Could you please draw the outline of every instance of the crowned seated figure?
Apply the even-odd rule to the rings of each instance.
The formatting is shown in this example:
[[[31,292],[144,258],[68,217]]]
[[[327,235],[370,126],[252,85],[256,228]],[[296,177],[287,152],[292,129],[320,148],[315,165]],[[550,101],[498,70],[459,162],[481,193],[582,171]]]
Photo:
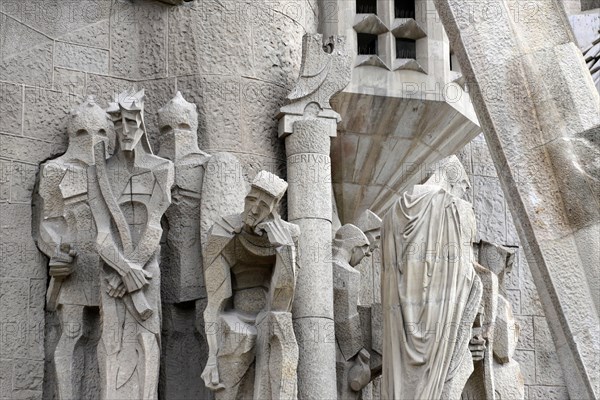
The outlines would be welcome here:
[[[224,217],[213,225],[208,234],[204,255],[204,273],[208,300],[204,314],[206,335],[209,346],[209,359],[202,375],[207,387],[214,391],[217,400],[244,398],[264,399],[269,398],[296,398],[296,372],[298,356],[298,348],[292,326],[291,309],[296,279],[296,243],[300,229],[295,225],[282,220],[276,209],[287,188],[287,182],[266,171],[261,171],[255,178],[245,199],[244,211],[240,214]]]

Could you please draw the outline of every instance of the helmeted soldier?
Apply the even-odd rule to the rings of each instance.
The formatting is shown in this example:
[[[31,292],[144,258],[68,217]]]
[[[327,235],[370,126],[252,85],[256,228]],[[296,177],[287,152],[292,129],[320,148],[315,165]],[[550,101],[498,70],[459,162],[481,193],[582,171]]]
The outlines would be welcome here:
[[[101,261],[95,247],[96,228],[88,202],[87,168],[95,163],[96,157],[105,158],[106,153],[94,154],[94,146],[102,142],[105,148],[108,144],[108,133],[112,125],[105,111],[96,104],[90,96],[85,102],[71,112],[68,118],[67,128],[69,143],[65,154],[42,165],[39,183],[39,229],[37,233],[37,243],[40,250],[50,258],[49,271],[51,279],[47,294],[47,309],[58,313],[61,326],[60,337],[54,355],[59,399],[83,398],[79,385],[82,378],[75,375],[83,372],[84,358],[76,356],[75,349],[91,332],[84,314],[86,307],[98,315],[99,297],[99,274]]]

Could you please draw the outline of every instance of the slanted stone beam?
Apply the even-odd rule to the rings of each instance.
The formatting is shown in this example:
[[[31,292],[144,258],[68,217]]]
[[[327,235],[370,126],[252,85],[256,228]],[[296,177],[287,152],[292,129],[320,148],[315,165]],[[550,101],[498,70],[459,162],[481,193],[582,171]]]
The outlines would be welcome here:
[[[522,244],[548,320],[571,398],[600,398],[600,322],[599,317],[600,277],[600,179],[593,154],[598,154],[597,138],[600,133],[600,98],[573,37],[562,3],[557,0],[537,0],[524,3],[510,0],[435,0],[437,9],[465,75],[473,103],[487,141]]]

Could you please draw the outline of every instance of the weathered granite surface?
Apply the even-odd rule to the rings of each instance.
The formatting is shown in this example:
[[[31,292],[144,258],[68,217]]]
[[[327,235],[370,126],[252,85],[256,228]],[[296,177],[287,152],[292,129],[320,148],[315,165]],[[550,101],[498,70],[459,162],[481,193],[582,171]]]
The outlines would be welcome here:
[[[474,210],[478,227],[478,242],[495,242],[515,251],[512,269],[504,275],[505,296],[511,304],[514,316],[519,326],[520,333],[515,352],[515,359],[519,362],[525,385],[525,398],[535,399],[542,389],[548,386],[554,389],[561,389],[566,394],[564,379],[556,354],[555,346],[550,335],[534,335],[534,324],[541,326],[544,332],[549,333],[545,314],[531,272],[515,229],[510,211],[500,187],[498,174],[503,174],[502,170],[497,171],[493,163],[484,136],[480,135],[472,141],[457,154],[472,181],[483,179],[494,189],[485,186],[474,187],[469,195],[474,201]],[[477,245],[479,261],[484,266],[503,261],[496,256],[488,255],[486,249]],[[486,225],[490,227],[490,221],[496,221],[493,229],[485,229]],[[542,364],[537,361],[553,358],[551,362]],[[503,206],[492,206],[495,204],[503,204]]]
[[[279,134],[284,137],[287,159],[287,175],[290,182],[288,193],[288,219],[300,227],[300,236],[298,240],[298,262],[300,266],[292,313],[300,353],[298,365],[298,393],[300,398],[307,399],[336,398],[336,385],[330,384],[336,380],[335,363],[336,359],[333,290],[333,278],[331,261],[332,247],[332,199],[330,145],[330,138],[336,135],[336,125],[340,117],[331,107],[331,97],[343,89],[350,79],[351,57],[346,46],[346,38],[334,36],[324,41],[321,34],[303,36],[303,50],[302,65],[298,81],[288,97],[291,103],[282,107],[279,122]]]
[[[132,87],[147,89],[146,123],[154,151],[160,150],[156,113],[179,89],[188,101],[196,103],[199,111],[200,147],[211,154],[220,150],[232,150],[242,161],[241,175],[252,177],[262,168],[285,176],[283,143],[277,140],[277,122],[274,118],[295,82],[300,66],[301,38],[304,32],[316,30],[316,9],[313,1],[255,3],[250,1],[190,2],[175,6],[150,0],[102,0],[86,2],[26,0],[0,2],[0,164],[0,193],[2,252],[0,283],[3,293],[0,310],[3,338],[0,348],[0,397],[41,397],[44,372],[44,307],[47,282],[47,260],[36,248],[31,235],[31,197],[40,163],[63,153],[67,149],[66,114],[92,93],[101,107],[106,107],[115,94]],[[48,316],[49,354],[57,341],[57,322]],[[54,384],[49,381],[46,392],[48,397],[52,396]],[[108,150],[115,149],[113,137]]]
[[[238,0],[186,2],[177,6],[152,0],[100,0],[91,2],[31,0],[23,1],[0,0],[0,213],[0,398],[53,398],[56,380],[52,358],[62,330],[56,315],[44,312],[48,259],[37,250],[31,236],[32,219],[30,202],[41,163],[64,153],[68,146],[67,113],[94,93],[100,106],[105,107],[115,94],[133,87],[147,89],[145,121],[154,151],[163,151],[156,112],[179,90],[189,100],[198,104],[199,147],[213,155],[206,169],[218,178],[209,179],[209,204],[227,197],[227,205],[242,204],[242,197],[222,196],[224,186],[244,185],[262,168],[286,177],[283,142],[277,140],[277,122],[274,118],[296,81],[301,59],[301,35],[316,31],[317,22],[339,24],[350,48],[357,51],[356,34],[386,26],[380,37],[381,60],[394,68],[392,72],[368,61],[375,57],[357,56],[348,98],[334,100],[332,105],[346,117],[344,141],[333,142],[333,165],[356,155],[358,169],[347,169],[341,178],[335,169],[332,177],[356,184],[346,186],[349,198],[363,198],[358,202],[337,198],[342,215],[358,215],[377,198],[383,205],[393,194],[385,186],[390,175],[378,174],[377,188],[364,191],[375,171],[395,171],[396,184],[420,162],[441,157],[434,148],[450,152],[461,144],[445,133],[458,129],[460,116],[469,130],[459,133],[466,141],[477,129],[458,63],[431,3],[422,9],[418,1],[416,19],[395,20],[392,1],[378,1],[378,13],[356,22],[353,2],[281,1],[262,3]],[[521,248],[516,257],[518,263],[507,282],[507,293],[523,331],[516,351],[527,380],[526,393],[535,398],[566,396],[564,382],[540,298]],[[476,215],[480,215],[480,238],[511,246],[520,245],[498,180],[482,170],[472,183],[482,197],[475,196]],[[206,300],[201,298],[193,305],[187,301],[163,313],[163,328],[172,329],[180,343],[163,349],[173,355],[181,353],[193,359],[203,326],[195,333],[191,316],[204,309]],[[417,108],[422,131],[434,133],[420,137],[425,145],[408,154],[400,171],[386,163],[373,163],[373,158],[392,160],[411,145],[402,139],[416,116],[410,107],[423,99],[441,107],[447,118],[430,120],[434,107]],[[367,305],[380,296],[379,250],[375,248],[371,266],[362,261],[360,302]],[[394,60],[393,39],[404,36],[417,39],[417,63],[427,74],[409,68],[416,63]],[[318,340],[333,341],[332,325],[314,323],[297,332],[310,343],[318,326]],[[93,398],[99,387],[90,376],[98,372],[86,367],[80,388],[85,398]],[[585,160],[592,131],[572,141],[578,160]],[[83,317],[91,329],[86,347],[93,349],[100,318],[88,311]],[[329,355],[313,352],[309,361],[328,366]],[[327,257],[328,249],[310,242],[314,255]],[[185,371],[191,376],[199,376],[203,367],[197,362]],[[392,140],[377,141],[386,135],[386,126],[396,124]],[[407,101],[377,100],[380,94],[405,97]],[[578,162],[587,175],[594,176],[594,164]],[[109,132],[108,153],[115,150],[115,137]],[[204,204],[212,222],[219,210]],[[328,228],[325,223],[315,222],[314,233]],[[315,171],[311,165],[299,170],[301,176]],[[184,367],[174,356],[169,363],[180,370]],[[86,366],[93,364],[93,352],[87,350]],[[582,1],[585,9],[593,8],[596,0]],[[205,235],[211,223],[203,222],[200,235]],[[398,104],[409,104],[402,113],[395,113]],[[234,152],[241,163],[226,155],[223,150]],[[188,396],[188,387],[171,395]],[[373,142],[364,132],[377,131]],[[222,165],[240,165],[226,172]],[[377,392],[378,379],[368,386]],[[459,99],[445,95],[462,93]],[[286,214],[285,198],[280,211]]]
[[[511,2],[493,3],[502,12],[493,20],[481,18],[489,2],[474,3],[474,15],[481,16],[466,22],[456,16],[467,11],[463,2],[441,0],[435,2],[467,79],[473,82],[471,96],[495,163],[504,173],[499,178],[507,199],[547,316],[559,359],[562,365],[570,395],[575,398],[598,397],[600,390],[599,342],[591,339],[600,336],[600,323],[598,312],[600,297],[599,253],[589,250],[600,247],[600,208],[597,201],[596,179],[578,167],[577,159],[586,157],[574,142],[594,134],[600,127],[600,97],[574,39],[561,2],[536,2],[538,11],[531,21],[514,18],[508,12]],[[488,54],[494,54],[494,64],[488,61]]]

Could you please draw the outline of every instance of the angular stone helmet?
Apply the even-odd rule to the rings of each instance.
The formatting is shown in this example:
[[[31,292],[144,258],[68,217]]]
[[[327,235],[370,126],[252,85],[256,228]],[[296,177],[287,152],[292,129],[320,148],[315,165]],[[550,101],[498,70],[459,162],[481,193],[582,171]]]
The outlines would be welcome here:
[[[92,96],[88,96],[85,102],[75,108],[70,112],[67,124],[67,132],[70,137],[75,137],[79,133],[85,131],[91,135],[99,134],[105,137],[110,128],[109,117],[105,111],[95,102],[95,98]]]
[[[182,124],[186,124],[192,132],[196,132],[198,125],[198,114],[196,105],[185,100],[179,90],[174,97],[158,111],[158,126],[161,133],[166,126],[170,127],[173,129],[177,129]]]

